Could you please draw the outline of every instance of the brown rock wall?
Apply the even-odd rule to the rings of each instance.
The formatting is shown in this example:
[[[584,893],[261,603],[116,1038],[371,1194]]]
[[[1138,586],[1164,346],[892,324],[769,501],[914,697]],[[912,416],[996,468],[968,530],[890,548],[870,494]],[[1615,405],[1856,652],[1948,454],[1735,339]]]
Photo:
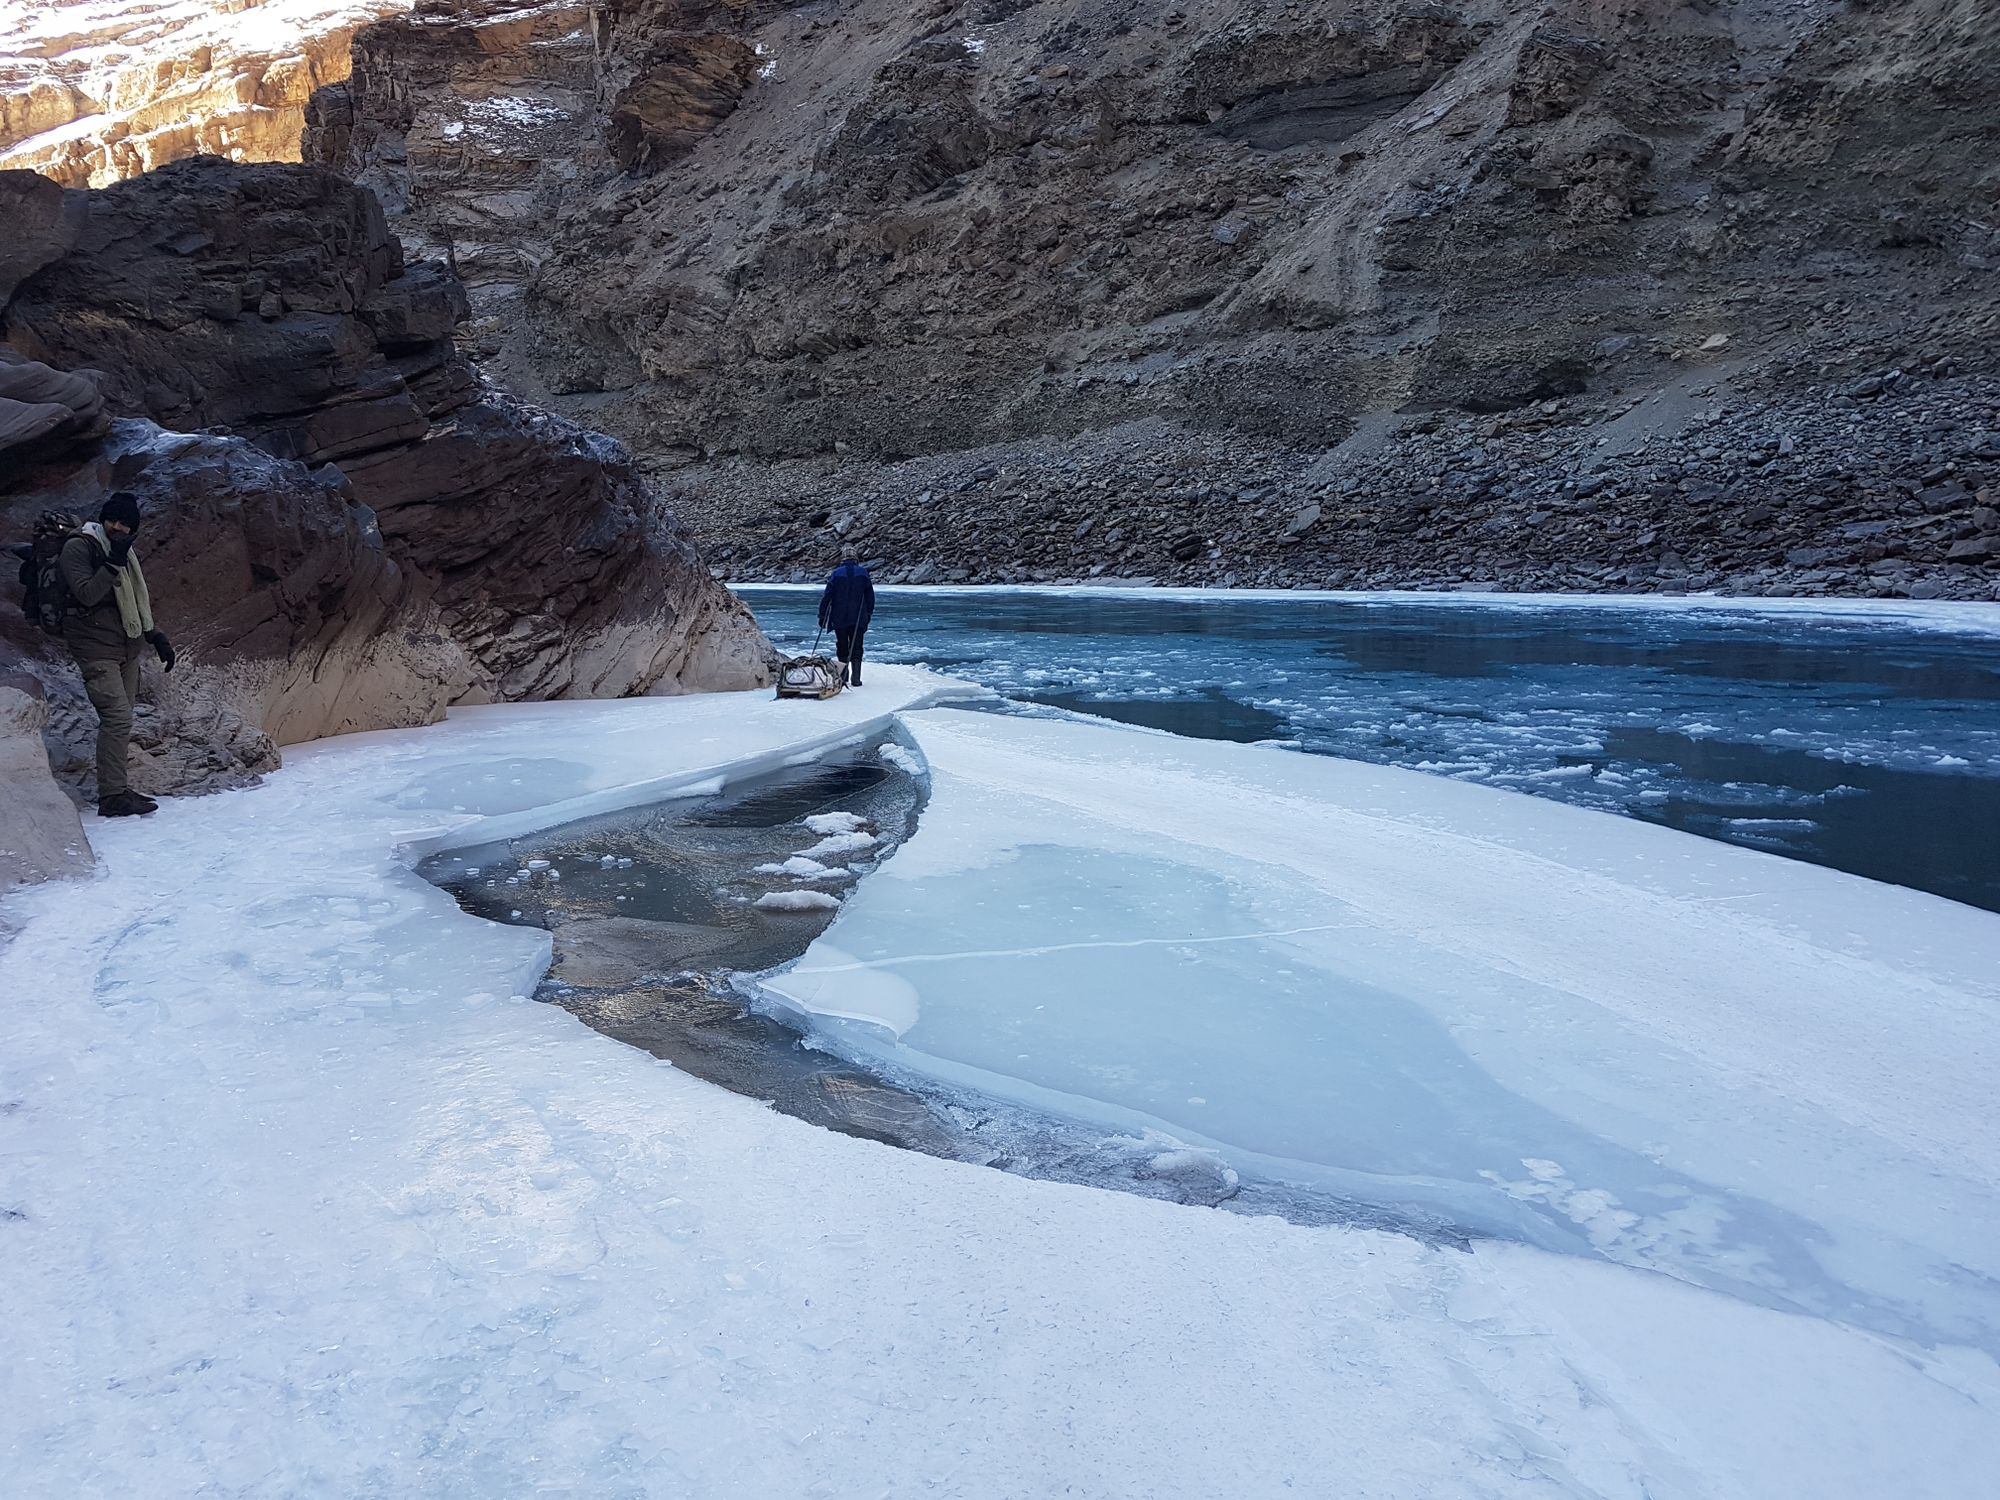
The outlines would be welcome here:
[[[632,1],[600,10],[602,118],[645,63],[698,34],[743,40],[761,65],[734,105],[646,173],[607,179],[566,225],[496,366],[500,379],[577,405],[651,455],[777,457],[851,451],[892,459],[1045,436],[1071,438],[1148,420],[1326,450],[1367,419],[1406,408],[1512,409],[1577,388],[1662,389],[1683,373],[1672,355],[1717,333],[1788,365],[1893,363],[1917,320],[1981,300],[1969,271],[1992,260],[1992,110],[2000,26],[1968,0],[1891,0],[1857,9],[1814,0],[1744,0],[1730,7],[1577,0],[1358,5],[1321,17],[1276,3],[904,7],[868,0],[837,13]],[[1882,276],[1893,291],[1833,325],[1818,311],[1848,278]],[[1971,319],[1945,349],[1963,368],[1990,357]]]
[[[619,444],[485,387],[451,343],[466,302],[457,281],[435,264],[407,265],[371,194],[319,168],[237,165],[203,157],[73,199],[5,306],[0,421],[9,382],[64,418],[0,453],[0,544],[23,541],[43,508],[88,518],[114,488],[137,492],[148,517],[140,542],[158,618],[183,658],[170,676],[148,665],[135,734],[135,784],[160,793],[234,785],[277,764],[277,745],[357,729],[430,721],[454,702],[751,687],[767,680],[769,649],[753,621],[658,512]],[[10,607],[0,611],[0,664],[44,685],[51,761],[60,776],[84,781],[93,722],[63,653]]]

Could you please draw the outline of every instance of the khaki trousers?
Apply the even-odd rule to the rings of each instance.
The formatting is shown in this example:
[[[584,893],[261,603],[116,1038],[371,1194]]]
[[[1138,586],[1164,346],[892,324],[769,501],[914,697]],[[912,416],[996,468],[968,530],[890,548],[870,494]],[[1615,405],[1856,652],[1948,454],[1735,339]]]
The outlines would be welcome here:
[[[97,789],[100,800],[129,791],[128,749],[133,723],[133,712],[140,681],[140,659],[135,655],[124,661],[106,660],[87,661],[79,664],[87,694],[99,720],[96,748]]]

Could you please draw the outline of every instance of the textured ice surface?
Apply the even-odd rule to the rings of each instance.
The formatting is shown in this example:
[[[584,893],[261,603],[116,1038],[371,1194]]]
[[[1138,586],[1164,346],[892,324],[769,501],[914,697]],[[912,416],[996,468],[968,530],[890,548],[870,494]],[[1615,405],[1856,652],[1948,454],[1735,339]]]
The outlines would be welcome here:
[[[1990,1083],[2000,1056],[2000,916],[1625,820],[1390,769],[1094,725],[939,711],[912,722],[933,772],[933,795],[915,839],[859,889],[818,946],[767,985],[791,1004],[858,1023],[830,1028],[834,1044],[903,1068],[1216,1148],[1233,1164],[1387,1203],[1429,1206],[1473,1228],[1664,1271],[1697,1283],[1911,1337],[2000,1345],[2000,1113]]]
[[[677,1496],[1203,1497],[1348,1494],[1464,1500],[1966,1500],[2000,1467],[2000,1372],[1985,1354],[1860,1333],[1587,1259],[1485,1242],[1468,1255],[1377,1232],[1296,1226],[1013,1177],[818,1130],[698,1081],[523,995],[545,961],[541,937],[469,918],[390,851],[399,841],[484,843],[716,780],[735,762],[771,765],[921,695],[923,685],[879,667],[867,695],[781,705],[762,695],[546,705],[311,746],[256,789],[165,804],[154,818],[93,825],[101,876],[12,894],[0,907],[0,1007],[0,1326],[0,1495]],[[1826,1096],[1867,1118],[1907,1096],[1910,1128],[1963,1103],[1954,1070],[1977,1063],[1974,1037],[1921,1003],[1898,1012],[1946,1057],[1938,1096],[1898,1089],[1902,1054],[1864,1028],[1852,1052],[1876,1072]],[[540,807],[485,779],[508,760],[565,762]],[[1163,1175],[1215,1178],[1215,1161],[1161,1139],[1144,1147]],[[490,815],[397,805],[410,787],[492,799]],[[1986,1165],[1975,1149],[1929,1184],[1940,1205]],[[1174,835],[1141,831],[1144,858],[1178,858]],[[1736,1107],[1714,1077],[1689,1107]],[[1829,1083],[1822,1061],[1797,1086]]]
[[[1251,742],[1288,741],[1300,749],[1404,766],[1643,818],[2000,909],[2000,607],[1863,601],[1804,610],[1784,601],[1341,599],[1325,597],[885,589],[869,647],[885,660],[925,661],[1020,699],[1191,735]],[[776,639],[810,636],[815,594],[760,588],[750,594]]]

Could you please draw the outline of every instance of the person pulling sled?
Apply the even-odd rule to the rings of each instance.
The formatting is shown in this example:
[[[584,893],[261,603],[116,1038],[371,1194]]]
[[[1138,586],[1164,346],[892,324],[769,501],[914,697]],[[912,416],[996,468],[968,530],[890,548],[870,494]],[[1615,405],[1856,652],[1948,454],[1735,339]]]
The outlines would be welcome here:
[[[822,594],[818,615],[821,629],[834,631],[841,683],[857,687],[861,686],[864,638],[874,609],[874,592],[871,575],[850,552],[829,577]]]

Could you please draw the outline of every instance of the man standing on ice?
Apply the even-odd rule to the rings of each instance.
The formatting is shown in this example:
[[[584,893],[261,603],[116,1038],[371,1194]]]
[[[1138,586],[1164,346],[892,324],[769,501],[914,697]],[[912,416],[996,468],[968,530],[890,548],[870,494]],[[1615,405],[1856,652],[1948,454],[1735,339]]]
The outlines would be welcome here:
[[[861,686],[864,636],[872,617],[874,594],[871,576],[851,553],[844,556],[842,563],[828,578],[819,606],[819,627],[833,630],[843,685]]]
[[[63,637],[80,670],[87,694],[99,720],[96,748],[98,804],[102,817],[144,815],[156,811],[157,803],[129,788],[128,749],[139,682],[141,642],[152,646],[165,670],[171,671],[177,657],[166,635],[154,626],[146,581],[131,547],[142,518],[136,496],[122,491],[110,495],[97,520],[63,545],[59,563],[65,602]]]

